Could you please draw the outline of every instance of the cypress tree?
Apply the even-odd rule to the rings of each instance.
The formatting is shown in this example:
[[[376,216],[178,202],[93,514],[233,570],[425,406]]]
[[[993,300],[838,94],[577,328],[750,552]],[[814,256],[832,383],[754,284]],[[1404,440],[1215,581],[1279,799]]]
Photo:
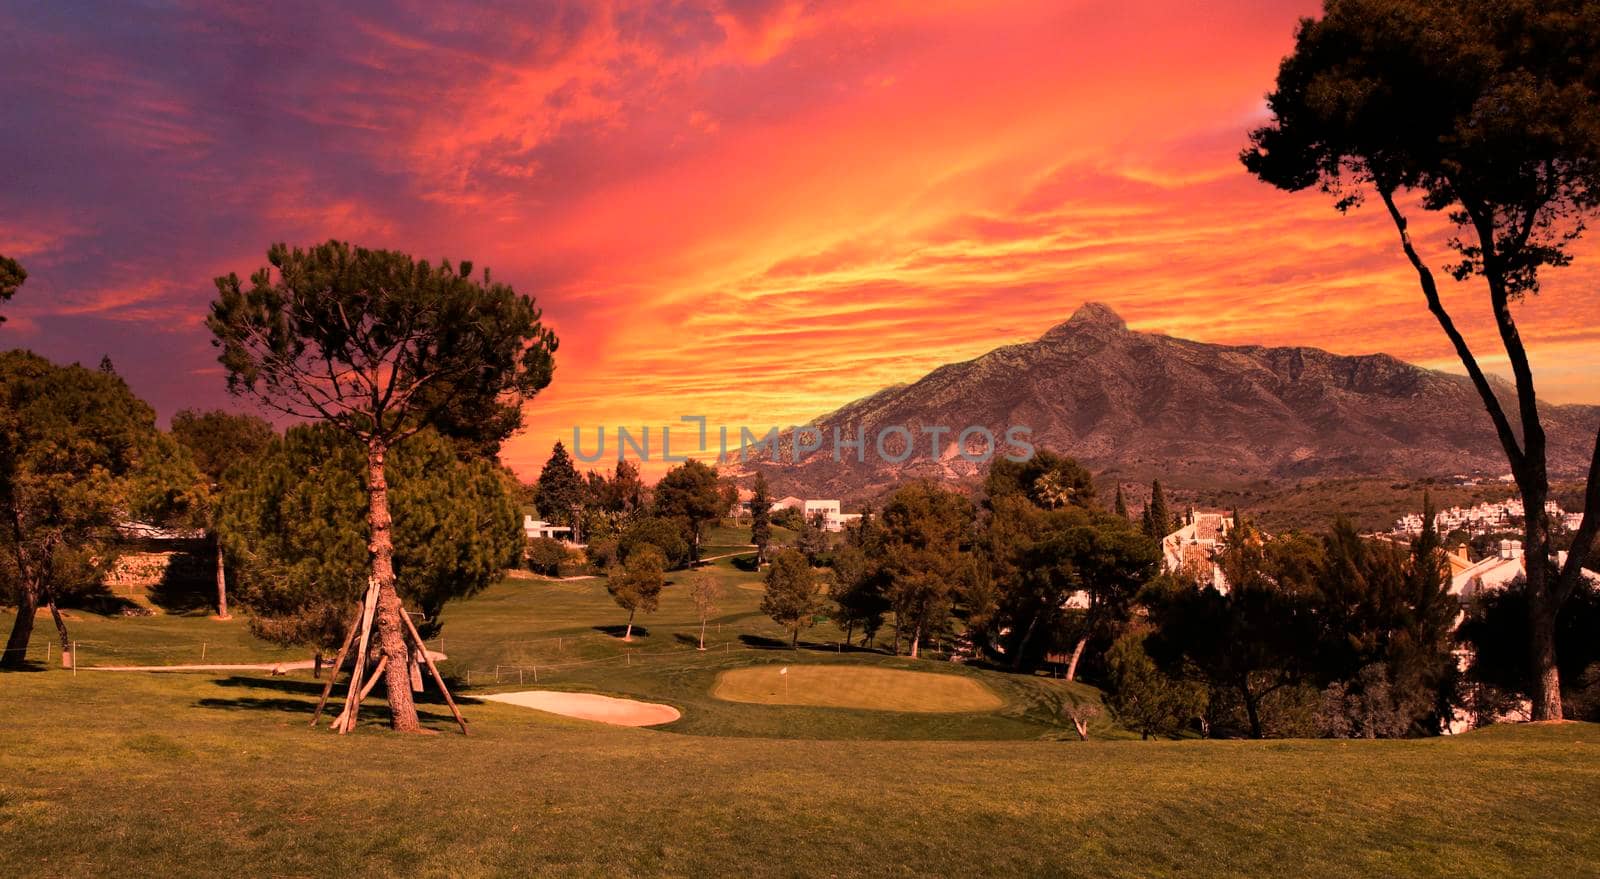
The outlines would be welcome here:
[[[752,542],[758,549],[757,561],[758,565],[765,559],[771,536],[770,500],[767,484],[763,474],[757,472],[753,486],[753,495],[751,500],[752,522]]]
[[[1160,540],[1173,530],[1168,506],[1160,481],[1157,479],[1152,481],[1151,499],[1146,508],[1144,519],[1144,526],[1146,533],[1154,539]]]
[[[1121,483],[1117,484],[1114,510],[1117,516],[1125,520],[1130,519],[1129,513]]]

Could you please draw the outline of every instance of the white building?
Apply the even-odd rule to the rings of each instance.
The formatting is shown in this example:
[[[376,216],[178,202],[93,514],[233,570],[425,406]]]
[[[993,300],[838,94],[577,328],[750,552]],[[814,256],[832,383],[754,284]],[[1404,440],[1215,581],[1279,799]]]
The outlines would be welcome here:
[[[1498,552],[1479,561],[1453,574],[1449,590],[1462,603],[1462,610],[1457,618],[1457,626],[1465,616],[1466,605],[1478,594],[1520,585],[1526,582],[1527,561],[1521,540],[1502,540]],[[1448,733],[1463,732],[1471,727],[1471,717],[1463,710],[1458,710],[1448,725]],[[1528,719],[1530,707],[1525,699],[1522,707],[1501,719],[1519,721]],[[1456,651],[1458,667],[1465,671],[1471,659],[1470,651],[1463,648]],[[1584,570],[1582,575],[1592,583],[1600,584],[1600,575]],[[1566,563],[1567,552],[1557,552],[1555,560],[1558,567]]]
[[[782,509],[788,508],[803,511],[805,503],[803,499],[793,496],[787,496],[772,503],[769,508],[771,512],[776,512]]]
[[[847,514],[842,512],[841,501],[834,499],[817,499],[807,500],[792,496],[787,496],[770,504],[770,511],[775,512],[785,509],[793,509],[799,511],[807,522],[815,522],[820,516],[822,530],[830,532],[840,532],[848,524],[861,518],[861,514]]]
[[[1504,501],[1480,503],[1472,507],[1454,507],[1436,512],[1435,528],[1442,536],[1458,529],[1474,535],[1508,530],[1519,525],[1524,515],[1524,507],[1520,498],[1511,498]],[[1394,532],[1402,535],[1416,535],[1422,532],[1423,522],[1421,514],[1413,513],[1396,520]],[[1553,523],[1575,530],[1574,517],[1564,513],[1556,502],[1546,502],[1546,510]]]
[[[822,530],[832,532],[842,531],[841,512],[841,504],[839,500],[808,500],[803,502],[802,513],[807,521],[817,522],[820,517]]]
[[[1209,585],[1223,593],[1228,592],[1228,582],[1215,560],[1226,536],[1234,528],[1234,519],[1230,514],[1197,512],[1182,527],[1163,538],[1162,545],[1164,571],[1175,574],[1186,573],[1192,576],[1196,582]]]
[[[571,528],[564,526],[558,526],[540,519],[536,519],[530,515],[524,515],[523,526],[527,539],[543,538],[560,540],[564,542],[570,542],[569,536],[571,532]]]

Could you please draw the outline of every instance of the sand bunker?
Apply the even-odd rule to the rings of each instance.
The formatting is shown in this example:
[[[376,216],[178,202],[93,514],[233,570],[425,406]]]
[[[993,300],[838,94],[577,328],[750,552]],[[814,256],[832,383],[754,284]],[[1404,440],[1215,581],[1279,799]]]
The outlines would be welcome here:
[[[534,690],[480,696],[482,700],[506,703],[561,715],[616,725],[637,727],[663,724],[678,720],[681,716],[680,712],[671,706],[587,693]]]

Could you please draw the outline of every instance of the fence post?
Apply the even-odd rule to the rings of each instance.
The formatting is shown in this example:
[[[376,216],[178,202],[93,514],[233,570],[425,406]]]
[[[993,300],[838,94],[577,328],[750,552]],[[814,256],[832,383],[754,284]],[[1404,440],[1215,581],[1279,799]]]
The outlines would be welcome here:
[[[519,686],[524,683],[524,670],[519,666]]]
[[[207,648],[207,643],[202,641],[201,661],[204,662],[206,658]]]
[[[537,686],[538,680],[538,675],[537,666],[533,666],[533,672],[534,682]]]
[[[72,671],[74,678],[77,674],[80,654],[78,644],[75,640],[71,642],[71,659]]]
[[[470,668],[466,670],[466,684],[469,689],[471,686],[471,676],[472,672]]]

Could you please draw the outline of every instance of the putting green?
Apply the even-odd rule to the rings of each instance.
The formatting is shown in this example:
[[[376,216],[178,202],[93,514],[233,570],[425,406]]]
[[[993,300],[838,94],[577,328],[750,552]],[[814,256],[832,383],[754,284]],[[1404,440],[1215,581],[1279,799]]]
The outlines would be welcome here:
[[[850,708],[905,712],[950,713],[988,711],[1002,707],[1003,700],[983,684],[966,676],[842,665],[769,665],[724,671],[717,676],[711,695],[726,701],[763,704]],[[787,667],[787,675],[779,672]]]

